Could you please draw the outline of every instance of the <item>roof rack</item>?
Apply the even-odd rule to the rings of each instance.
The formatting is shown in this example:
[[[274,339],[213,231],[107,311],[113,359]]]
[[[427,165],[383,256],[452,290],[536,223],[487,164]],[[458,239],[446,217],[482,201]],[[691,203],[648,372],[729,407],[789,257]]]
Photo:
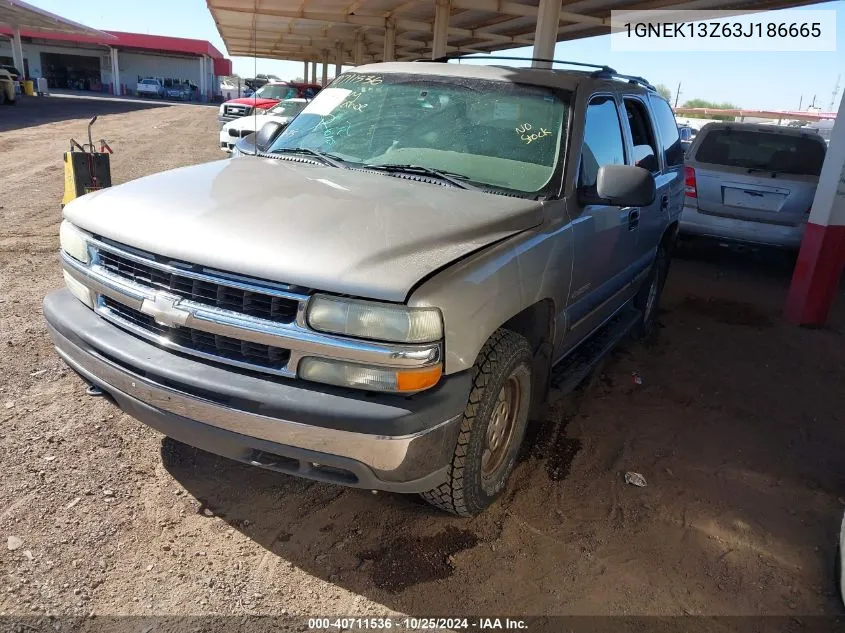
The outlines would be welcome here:
[[[626,80],[630,83],[639,85],[649,90],[656,91],[656,88],[645,79],[641,77],[622,74],[616,72],[609,68],[609,72],[604,70],[597,70],[590,75],[595,78],[619,79]]]
[[[454,53],[456,54],[442,56],[437,58],[420,58],[412,60],[415,62],[427,62],[444,63],[454,60],[472,59],[493,60],[522,61],[561,64],[578,67],[595,69],[599,72],[603,72],[616,74],[615,70],[609,66],[564,60],[560,60],[545,58],[531,58],[511,56],[489,55],[475,56],[479,54],[464,55],[466,54]]]
[[[621,79],[642,86],[649,90],[656,91],[655,87],[642,77],[622,74],[609,66],[580,62],[543,58],[528,58],[512,56],[489,55],[475,56],[479,54],[467,55],[456,53],[451,55],[447,55],[436,58],[419,58],[411,61],[418,62],[425,62],[444,63],[454,60],[472,59],[495,60],[526,61],[568,65],[583,68],[596,69],[589,75],[594,78]]]

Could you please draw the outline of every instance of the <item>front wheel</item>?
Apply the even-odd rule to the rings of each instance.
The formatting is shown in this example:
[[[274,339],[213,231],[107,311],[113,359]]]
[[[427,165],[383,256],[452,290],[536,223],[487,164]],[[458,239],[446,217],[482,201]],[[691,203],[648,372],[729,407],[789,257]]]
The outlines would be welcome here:
[[[660,300],[668,273],[670,260],[668,252],[664,245],[660,245],[647,278],[638,292],[634,299],[634,304],[641,312],[641,317],[634,331],[635,338],[646,339],[650,337],[656,329],[657,317]]]
[[[466,517],[478,514],[492,504],[505,488],[516,461],[517,454],[525,433],[531,399],[531,349],[525,338],[509,330],[497,330],[483,347],[472,369],[473,384],[462,420],[460,432],[448,473],[448,481],[437,488],[421,494],[431,504],[450,513]]]

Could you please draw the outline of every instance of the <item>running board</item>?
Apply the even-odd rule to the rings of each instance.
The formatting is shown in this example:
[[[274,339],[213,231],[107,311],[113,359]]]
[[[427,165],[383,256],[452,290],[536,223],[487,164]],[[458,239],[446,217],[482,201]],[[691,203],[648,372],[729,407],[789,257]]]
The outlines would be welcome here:
[[[550,404],[571,392],[585,380],[605,356],[606,356],[633,330],[641,316],[641,312],[633,308],[628,308],[623,310],[593,334],[576,349],[552,368],[548,398],[547,402]]]

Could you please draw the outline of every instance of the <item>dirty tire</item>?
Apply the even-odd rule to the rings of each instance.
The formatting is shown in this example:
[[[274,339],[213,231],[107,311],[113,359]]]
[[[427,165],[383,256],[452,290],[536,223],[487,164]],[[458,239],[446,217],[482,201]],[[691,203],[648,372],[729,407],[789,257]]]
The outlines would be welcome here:
[[[437,488],[420,494],[427,502],[450,513],[466,517],[478,514],[492,504],[505,488],[514,466],[527,424],[531,394],[531,349],[525,338],[511,331],[500,329],[493,334],[483,347],[472,369],[472,386],[461,424],[460,432],[448,473],[447,481]],[[516,408],[510,416],[509,432],[505,434],[504,445],[497,442],[499,450],[486,452],[490,445],[489,434],[498,426],[493,422],[495,413],[502,411],[502,394],[515,392]],[[484,466],[485,453],[489,463]]]
[[[634,338],[642,340],[648,339],[653,335],[656,328],[658,311],[663,289],[668,273],[670,261],[669,254],[662,243],[658,248],[655,258],[648,276],[634,299],[634,306],[641,311],[642,315],[633,332]]]

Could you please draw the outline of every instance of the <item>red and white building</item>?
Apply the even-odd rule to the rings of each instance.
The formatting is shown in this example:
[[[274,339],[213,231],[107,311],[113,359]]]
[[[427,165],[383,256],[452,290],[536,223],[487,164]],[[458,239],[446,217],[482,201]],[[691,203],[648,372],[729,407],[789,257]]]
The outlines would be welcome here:
[[[197,87],[202,99],[208,100],[219,93],[219,77],[231,75],[232,63],[208,41],[113,31],[102,31],[101,35],[15,29],[0,24],[0,64],[9,64],[18,68],[29,78],[36,79],[45,76],[51,89],[77,89],[116,94],[133,94],[139,78],[154,77],[170,83],[189,83]]]

